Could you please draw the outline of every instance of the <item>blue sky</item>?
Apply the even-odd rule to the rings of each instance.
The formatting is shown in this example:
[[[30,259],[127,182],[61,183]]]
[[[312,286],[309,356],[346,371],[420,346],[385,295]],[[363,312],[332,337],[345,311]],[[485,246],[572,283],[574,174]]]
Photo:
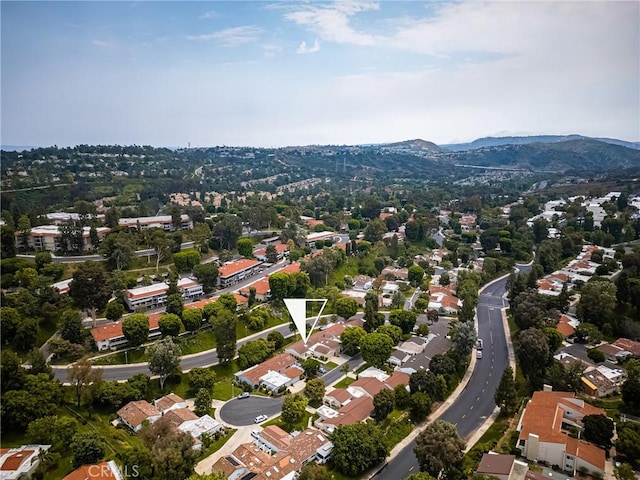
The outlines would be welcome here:
[[[145,144],[172,146],[237,145],[266,146],[373,143],[419,138],[440,143],[467,141],[487,135],[580,134],[640,141],[640,3],[633,1],[492,2],[346,1],[328,2],[174,2],[152,1],[130,2],[1,2],[1,143],[6,145]]]

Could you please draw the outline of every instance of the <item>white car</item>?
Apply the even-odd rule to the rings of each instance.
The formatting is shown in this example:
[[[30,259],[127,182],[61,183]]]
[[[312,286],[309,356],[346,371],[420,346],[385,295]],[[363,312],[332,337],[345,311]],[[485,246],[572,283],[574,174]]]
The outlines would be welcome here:
[[[266,415],[262,414],[255,417],[255,423],[258,424],[263,422],[267,420],[268,417]]]
[[[478,350],[477,353],[476,357],[477,359],[481,359],[482,357],[482,351]]]

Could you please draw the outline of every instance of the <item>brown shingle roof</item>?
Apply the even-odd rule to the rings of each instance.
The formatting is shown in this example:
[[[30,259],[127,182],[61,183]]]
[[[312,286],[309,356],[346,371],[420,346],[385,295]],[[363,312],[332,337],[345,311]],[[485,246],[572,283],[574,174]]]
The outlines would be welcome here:
[[[162,418],[164,422],[165,421],[169,423],[176,428],[186,421],[195,420],[199,418],[197,415],[187,408],[178,408],[165,413]]]
[[[363,396],[349,402],[338,410],[339,415],[334,418],[325,420],[327,424],[331,424],[336,426],[343,425],[349,425],[358,423],[366,419],[370,415],[374,408],[372,398],[367,396]]]
[[[153,405],[144,400],[138,401],[131,401],[119,410],[117,411],[117,415],[127,423],[135,428],[148,418],[152,416],[160,416],[160,411]]]
[[[619,347],[631,353],[636,356],[640,356],[640,342],[639,342],[624,338],[619,338],[612,344]]]
[[[265,361],[246,370],[243,375],[253,383],[257,384],[260,378],[271,370],[279,372],[283,371],[294,365],[296,363],[296,359],[290,354],[283,353]]]
[[[513,467],[513,464],[515,460],[515,455],[492,454],[486,453],[483,456],[477,469],[477,473],[489,475],[509,475]]]
[[[174,393],[169,394],[164,396],[159,399],[154,401],[155,406],[161,411],[166,410],[176,404],[185,402],[186,401]]]

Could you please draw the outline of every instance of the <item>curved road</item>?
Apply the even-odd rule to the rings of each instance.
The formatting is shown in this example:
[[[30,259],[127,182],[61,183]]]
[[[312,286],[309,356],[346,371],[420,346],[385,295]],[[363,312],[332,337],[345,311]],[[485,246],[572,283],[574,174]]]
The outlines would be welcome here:
[[[466,438],[478,429],[495,408],[494,395],[502,374],[509,362],[505,333],[502,321],[501,309],[508,306],[507,301],[502,297],[506,291],[506,284],[508,276],[486,287],[479,296],[477,309],[478,325],[478,338],[484,339],[483,359],[477,359],[474,370],[462,394],[438,418],[455,424],[461,437]],[[413,451],[416,444],[415,439],[395,457],[387,465],[375,478],[382,480],[397,480],[419,471],[419,465]],[[523,271],[528,267],[518,266]]]
[[[267,417],[271,417],[280,413],[282,404],[284,397],[272,398],[251,395],[244,399],[233,399],[225,403],[220,410],[220,418],[227,424],[233,426],[242,426],[251,425],[255,423],[254,419],[261,414],[267,415]]]

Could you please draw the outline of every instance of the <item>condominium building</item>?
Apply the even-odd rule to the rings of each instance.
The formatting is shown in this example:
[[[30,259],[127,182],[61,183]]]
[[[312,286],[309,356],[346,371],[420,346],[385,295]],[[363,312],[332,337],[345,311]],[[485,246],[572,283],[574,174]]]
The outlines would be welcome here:
[[[16,248],[24,248],[30,250],[55,252],[63,249],[63,242],[67,242],[66,249],[71,250],[71,240],[70,235],[65,235],[60,229],[60,225],[42,225],[44,226],[33,227],[25,239],[21,232],[15,232]],[[90,232],[91,228],[87,226],[82,229],[80,248],[82,252],[92,250],[94,246],[91,240]],[[101,242],[110,231],[109,227],[96,227],[97,239]]]
[[[153,228],[159,228],[171,232],[172,232],[178,229],[174,226],[172,215],[164,215],[160,216],[143,217],[121,218],[119,221],[119,225],[129,228],[138,228],[143,230]],[[180,230],[189,230],[193,229],[193,222],[189,216],[183,213],[180,220]]]
[[[169,285],[164,282],[127,290],[125,294],[125,300],[129,309],[134,310],[139,307],[154,308],[164,305],[167,296],[167,292]],[[193,299],[204,295],[204,293],[202,285],[189,278],[180,278],[177,283],[178,287],[182,292],[183,298],[187,300]]]

